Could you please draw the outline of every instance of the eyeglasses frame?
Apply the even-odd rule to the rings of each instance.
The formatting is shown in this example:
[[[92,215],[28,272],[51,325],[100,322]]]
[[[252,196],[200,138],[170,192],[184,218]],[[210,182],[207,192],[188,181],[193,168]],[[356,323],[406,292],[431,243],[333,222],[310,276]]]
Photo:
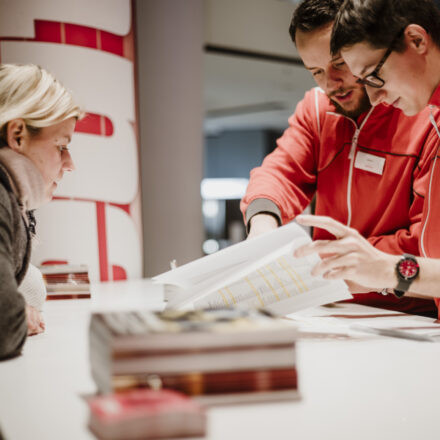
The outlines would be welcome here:
[[[383,87],[386,81],[379,77],[378,74],[386,61],[390,55],[393,51],[396,43],[402,35],[406,27],[400,31],[392,41],[390,45],[384,55],[375,68],[371,73],[367,75],[363,78],[357,78],[356,83],[363,85],[367,85],[371,87],[379,89]],[[379,83],[371,82],[369,77],[372,77],[379,81]]]

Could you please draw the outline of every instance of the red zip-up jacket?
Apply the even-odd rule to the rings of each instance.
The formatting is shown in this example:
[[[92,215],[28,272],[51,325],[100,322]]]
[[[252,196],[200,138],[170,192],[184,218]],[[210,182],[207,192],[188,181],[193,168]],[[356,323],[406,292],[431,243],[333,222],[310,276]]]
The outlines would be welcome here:
[[[428,118],[429,108],[413,117],[407,117],[399,110],[391,106],[379,105],[362,115],[355,121],[337,113],[334,106],[321,89],[315,88],[307,92],[289,120],[289,126],[277,143],[277,148],[264,159],[262,166],[252,170],[247,191],[241,203],[241,209],[247,222],[258,212],[270,212],[278,216],[282,224],[287,223],[303,211],[316,193],[316,214],[329,216],[356,229],[378,249],[393,254],[411,253],[419,256],[419,242],[424,199],[429,173],[425,164],[439,143],[438,136]],[[409,298],[398,299],[392,295],[384,296],[374,292],[355,296],[355,301],[368,305],[383,307],[413,313],[436,314],[434,301]],[[327,231],[315,229],[314,239],[333,238]],[[440,120],[440,111],[434,111],[435,120]]]
[[[426,201],[423,212],[422,223],[422,230],[420,242],[420,252],[422,256],[432,258],[440,258],[440,196],[437,194],[440,187],[440,162],[439,160],[440,152],[438,147],[433,153],[431,159],[427,165],[429,169],[429,180]],[[440,87],[439,85],[429,101],[429,106],[431,113],[429,116],[430,121],[440,140],[440,131],[438,127],[438,120],[436,120],[436,114],[440,105]],[[440,320],[440,298],[435,298],[435,302],[439,308],[439,313],[438,317]]]

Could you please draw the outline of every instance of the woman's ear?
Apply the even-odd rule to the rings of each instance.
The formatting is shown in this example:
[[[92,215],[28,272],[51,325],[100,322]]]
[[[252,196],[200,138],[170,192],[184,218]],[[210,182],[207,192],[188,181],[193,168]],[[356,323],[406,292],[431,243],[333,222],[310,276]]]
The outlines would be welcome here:
[[[6,135],[6,139],[9,147],[15,151],[19,153],[23,151],[25,140],[26,131],[26,126],[23,119],[13,119],[8,123]]]
[[[404,32],[407,45],[412,47],[420,54],[425,54],[428,49],[429,36],[425,29],[419,25],[415,24],[411,24],[406,27]]]

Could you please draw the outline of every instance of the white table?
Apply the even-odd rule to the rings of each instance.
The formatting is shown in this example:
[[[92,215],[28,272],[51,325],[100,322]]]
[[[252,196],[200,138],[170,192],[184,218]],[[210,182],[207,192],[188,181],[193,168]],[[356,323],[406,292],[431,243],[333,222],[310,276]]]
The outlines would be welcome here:
[[[320,439],[356,440],[369,439],[429,440],[439,438],[440,380],[440,344],[367,335],[357,339],[305,339],[299,342],[297,351],[301,398],[298,402],[274,403],[213,408],[208,411],[209,422],[207,438],[219,440],[240,439]],[[51,301],[47,303],[45,311],[46,333],[28,339],[22,357],[0,363],[0,425],[6,440],[71,440],[93,439],[87,428],[88,408],[81,395],[94,393],[95,387],[90,375],[88,359],[88,326],[91,310],[147,308],[161,309],[162,305],[161,291],[154,287],[146,280],[94,285],[92,300]],[[331,309],[318,308],[315,314],[334,313]],[[352,306],[344,306],[337,311],[351,310]],[[423,317],[428,325],[433,321]]]

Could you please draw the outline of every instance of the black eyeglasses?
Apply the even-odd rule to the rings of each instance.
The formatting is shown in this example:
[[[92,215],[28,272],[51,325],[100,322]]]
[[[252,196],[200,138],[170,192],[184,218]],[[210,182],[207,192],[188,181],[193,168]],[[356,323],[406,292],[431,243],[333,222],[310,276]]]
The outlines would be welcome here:
[[[396,43],[403,33],[405,29],[404,27],[392,41],[389,47],[380,61],[372,72],[363,78],[360,78],[355,81],[359,84],[366,85],[375,88],[382,88],[386,82],[378,76],[380,70],[394,49]]]

